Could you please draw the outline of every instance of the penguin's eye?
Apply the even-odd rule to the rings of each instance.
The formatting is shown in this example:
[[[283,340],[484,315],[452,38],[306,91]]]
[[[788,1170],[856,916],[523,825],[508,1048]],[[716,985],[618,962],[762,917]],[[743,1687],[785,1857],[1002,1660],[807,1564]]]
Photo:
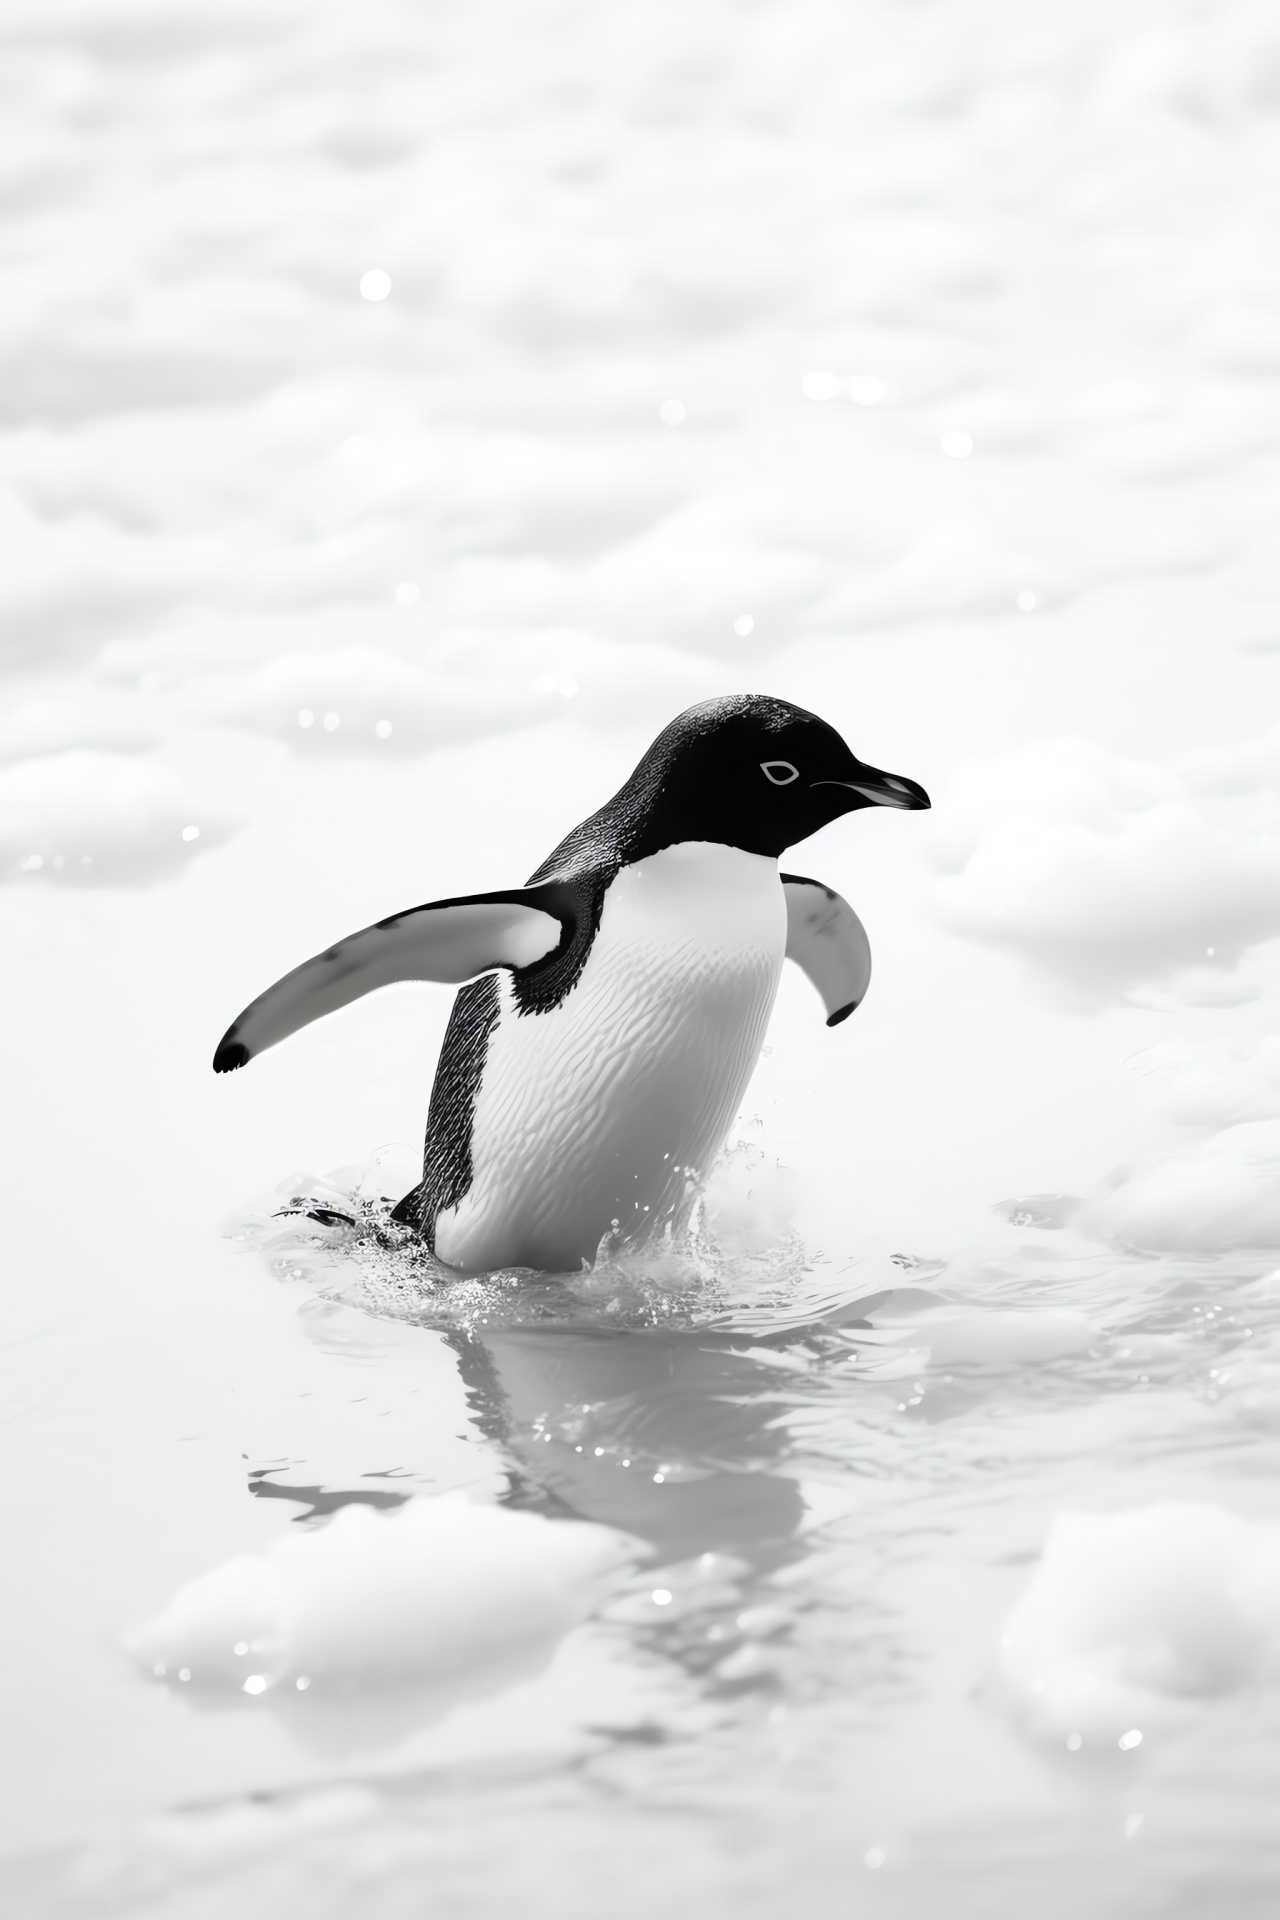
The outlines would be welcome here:
[[[789,762],[782,760],[771,760],[760,763],[761,770],[772,784],[780,786],[790,785],[799,778],[798,769]]]

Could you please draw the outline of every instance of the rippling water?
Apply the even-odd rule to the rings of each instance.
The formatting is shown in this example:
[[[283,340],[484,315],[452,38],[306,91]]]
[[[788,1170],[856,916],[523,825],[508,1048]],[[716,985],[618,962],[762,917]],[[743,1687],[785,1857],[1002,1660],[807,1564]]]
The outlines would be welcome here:
[[[762,1915],[1269,1915],[1275,1905],[1280,1663],[1280,814],[1278,494],[1280,27],[1254,0],[742,4],[311,4],[1,3],[6,381],[0,417],[0,919],[7,991],[3,1905],[26,1916]],[[208,1056],[235,1009],[311,951],[412,901],[513,884],[618,784],[659,725],[694,698],[747,687],[821,710],[868,759],[923,781],[935,811],[844,821],[789,857],[855,902],[876,954],[867,1005],[830,1033],[804,980],[786,978],[748,1102],[688,1227],[569,1275],[450,1276],[392,1227],[419,1138],[447,994],[391,988],[218,1081]]]

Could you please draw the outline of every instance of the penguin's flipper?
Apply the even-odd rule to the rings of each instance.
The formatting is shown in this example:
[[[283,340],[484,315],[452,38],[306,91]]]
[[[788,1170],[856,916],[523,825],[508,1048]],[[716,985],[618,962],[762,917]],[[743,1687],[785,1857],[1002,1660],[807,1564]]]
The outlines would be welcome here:
[[[499,967],[524,968],[546,957],[559,946],[567,926],[555,888],[541,887],[431,902],[405,911],[349,936],[290,972],[247,1007],[230,1026],[216,1050],[213,1065],[216,1072],[232,1071],[307,1024],[384,985],[410,980],[458,984]]]
[[[801,967],[823,998],[829,1027],[840,1023],[854,1011],[864,998],[871,975],[871,953],[867,933],[855,912],[841,896],[821,882],[799,876],[781,874],[789,919],[785,954]]]

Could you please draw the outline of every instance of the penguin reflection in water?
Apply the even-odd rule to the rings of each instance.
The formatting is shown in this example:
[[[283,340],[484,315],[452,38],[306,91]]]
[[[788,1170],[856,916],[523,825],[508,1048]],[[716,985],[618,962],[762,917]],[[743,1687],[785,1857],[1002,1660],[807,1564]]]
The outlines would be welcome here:
[[[918,783],[862,764],[830,725],[790,703],[763,696],[727,696],[689,708],[660,734],[617,795],[563,839],[524,887],[438,901],[405,910],[341,941],[285,976],[235,1019],[215,1053],[214,1070],[231,1071],[305,1025],[388,983],[410,980],[460,983],[431,1095],[422,1179],[394,1211],[447,1265],[470,1274],[515,1266],[565,1273],[593,1260],[604,1237],[631,1242],[681,1214],[726,1136],[759,1055],[784,958],[795,960],[820,992],[833,1026],[859,1006],[870,977],[870,952],[863,926],[847,903],[821,882],[778,871],[781,853],[842,815],[872,805],[921,810],[931,803]]]

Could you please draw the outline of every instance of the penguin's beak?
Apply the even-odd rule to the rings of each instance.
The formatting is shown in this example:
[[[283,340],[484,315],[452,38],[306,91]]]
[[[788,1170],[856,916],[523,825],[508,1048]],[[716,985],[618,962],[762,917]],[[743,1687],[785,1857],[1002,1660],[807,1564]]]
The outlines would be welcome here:
[[[858,762],[853,777],[815,782],[815,786],[842,786],[859,797],[851,805],[867,804],[905,810],[929,810],[931,805],[928,795],[920,784],[903,776],[893,775]]]

